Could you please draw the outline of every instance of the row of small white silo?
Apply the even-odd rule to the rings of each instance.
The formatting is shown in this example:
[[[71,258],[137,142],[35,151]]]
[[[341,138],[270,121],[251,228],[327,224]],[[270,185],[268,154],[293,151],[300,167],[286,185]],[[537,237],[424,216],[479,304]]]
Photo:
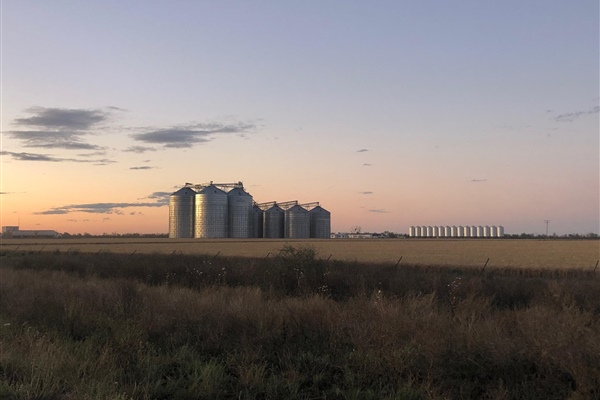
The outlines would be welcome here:
[[[176,238],[330,238],[330,213],[318,205],[309,210],[297,204],[284,210],[275,203],[268,209],[264,210],[254,203],[252,196],[239,186],[225,192],[215,185],[211,184],[200,188],[197,192],[190,187],[184,187],[171,195],[169,201],[169,237]]]
[[[411,226],[409,229],[409,237],[436,237],[479,238],[495,238],[504,236],[504,226],[460,226]]]

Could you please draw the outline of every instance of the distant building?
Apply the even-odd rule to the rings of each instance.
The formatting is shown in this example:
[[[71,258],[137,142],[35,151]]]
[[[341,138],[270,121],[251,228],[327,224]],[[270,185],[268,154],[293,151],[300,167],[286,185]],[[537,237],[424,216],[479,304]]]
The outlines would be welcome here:
[[[20,230],[18,226],[2,226],[2,237],[5,238],[57,238],[63,236],[56,231],[52,230]]]

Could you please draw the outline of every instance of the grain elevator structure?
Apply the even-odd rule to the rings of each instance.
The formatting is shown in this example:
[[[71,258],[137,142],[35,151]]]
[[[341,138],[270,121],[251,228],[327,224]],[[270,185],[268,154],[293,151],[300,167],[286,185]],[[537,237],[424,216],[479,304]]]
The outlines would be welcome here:
[[[180,189],[170,195],[169,202],[169,238],[288,238],[293,239],[316,238],[330,238],[331,214],[317,202],[301,204],[297,201],[257,203],[244,188],[242,182],[232,183],[215,183],[211,182],[203,184],[187,183]]]

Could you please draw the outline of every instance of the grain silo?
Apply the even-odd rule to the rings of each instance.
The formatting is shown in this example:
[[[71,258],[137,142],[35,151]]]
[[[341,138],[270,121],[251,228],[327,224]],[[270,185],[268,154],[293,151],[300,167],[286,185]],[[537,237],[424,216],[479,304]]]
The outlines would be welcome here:
[[[330,238],[331,232],[331,216],[330,212],[320,206],[316,206],[309,211],[310,219],[310,238]]]
[[[195,231],[194,238],[226,238],[228,235],[228,196],[224,191],[211,184],[203,188],[196,194]]]
[[[264,220],[263,222],[264,215],[263,217],[264,212],[259,206],[255,204],[252,209],[252,238],[263,238],[263,226]]]
[[[246,192],[243,188],[237,187],[227,192],[228,202],[228,238],[250,238],[252,235],[253,200],[251,195]]]
[[[299,205],[295,205],[285,211],[284,216],[285,225],[284,232],[285,238],[310,238],[310,215],[308,210]]]
[[[196,192],[188,187],[184,187],[173,193],[169,198],[169,238],[194,238],[194,222],[195,198]]]
[[[473,225],[473,226],[470,227],[470,237],[477,237],[477,227]]]
[[[414,226],[410,226],[409,231],[409,237],[415,237],[415,228]]]
[[[263,238],[284,238],[284,210],[275,203],[273,206],[265,210],[263,216]]]
[[[420,237],[421,235],[421,226],[416,226],[415,229],[415,237]]]
[[[486,237],[490,237],[490,226],[486,225],[485,227],[484,225],[483,232],[483,236]]]
[[[500,237],[504,237],[504,227],[502,226],[498,226],[497,229],[497,236]]]

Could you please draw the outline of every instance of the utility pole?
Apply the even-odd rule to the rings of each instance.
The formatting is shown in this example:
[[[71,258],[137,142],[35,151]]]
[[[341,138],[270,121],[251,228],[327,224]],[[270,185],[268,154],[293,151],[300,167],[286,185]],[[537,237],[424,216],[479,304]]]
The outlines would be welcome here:
[[[550,220],[544,220],[544,221],[546,225],[546,237],[548,237],[549,231],[548,232],[548,227]]]

